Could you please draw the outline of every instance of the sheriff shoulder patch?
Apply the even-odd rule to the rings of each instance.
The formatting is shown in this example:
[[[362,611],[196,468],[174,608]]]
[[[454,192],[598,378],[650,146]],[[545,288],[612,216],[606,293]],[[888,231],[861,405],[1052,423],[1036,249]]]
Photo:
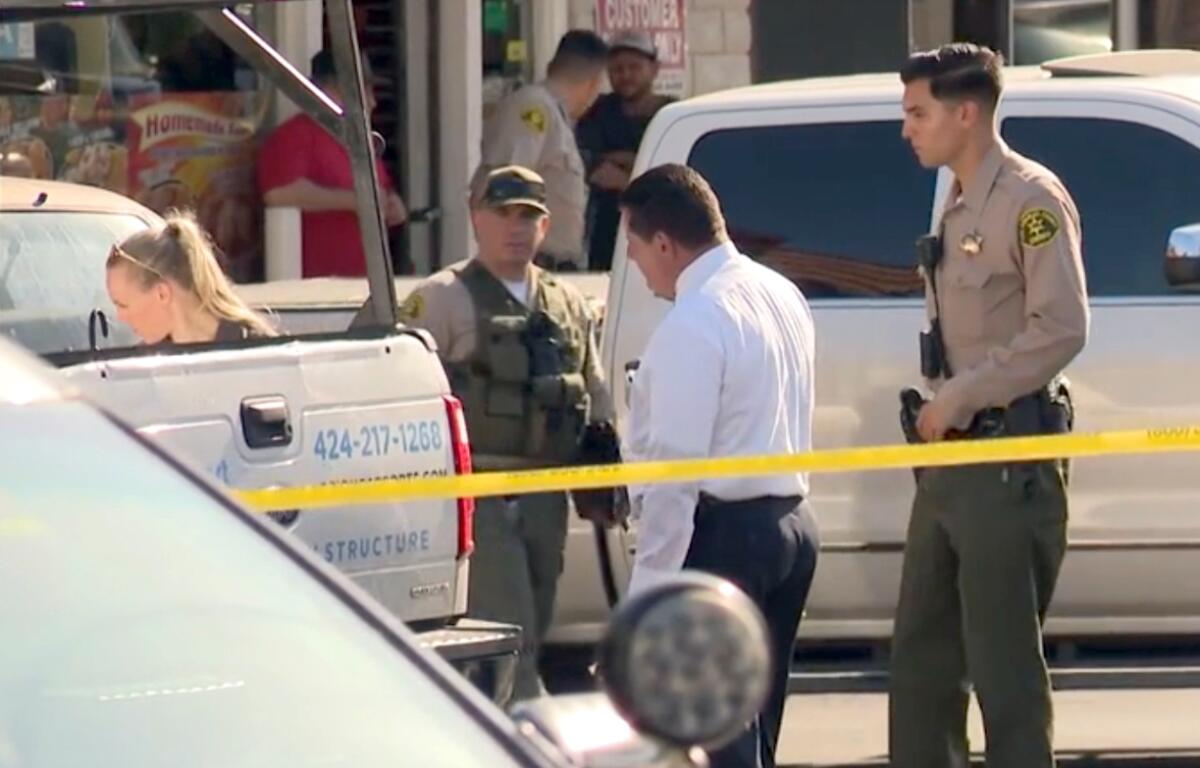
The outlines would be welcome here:
[[[406,299],[399,308],[399,316],[408,323],[419,319],[424,309],[424,302],[423,297],[419,294],[413,291]]]
[[[1060,228],[1059,222],[1055,215],[1045,208],[1035,208],[1022,213],[1018,223],[1020,236],[1022,244],[1028,247],[1040,247],[1052,242],[1056,237]]]
[[[546,116],[540,107],[534,106],[522,111],[520,118],[522,122],[532,130],[539,134],[544,133],[546,129]]]

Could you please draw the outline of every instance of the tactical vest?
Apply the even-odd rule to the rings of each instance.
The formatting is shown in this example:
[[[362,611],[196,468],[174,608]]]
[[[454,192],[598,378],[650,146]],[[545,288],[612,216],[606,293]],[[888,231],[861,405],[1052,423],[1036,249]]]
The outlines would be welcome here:
[[[504,285],[474,259],[457,272],[472,298],[477,320],[477,346],[467,361],[446,366],[452,390],[462,402],[473,454],[523,458],[546,465],[573,461],[590,406],[583,371],[588,328],[576,328],[568,296],[562,285],[542,271],[530,299],[532,310],[514,298]]]

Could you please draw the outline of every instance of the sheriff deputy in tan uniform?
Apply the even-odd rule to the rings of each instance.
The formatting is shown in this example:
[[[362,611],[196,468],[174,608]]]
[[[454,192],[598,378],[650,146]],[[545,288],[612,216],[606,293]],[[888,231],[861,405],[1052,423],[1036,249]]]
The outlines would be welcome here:
[[[537,262],[551,269],[586,270],[585,230],[584,226],[587,192],[585,167],[576,143],[574,124],[595,101],[604,78],[607,60],[607,46],[600,37],[591,31],[571,30],[563,36],[549,65],[545,82],[524,86],[502,101],[485,129],[482,148],[482,163],[487,166],[520,165],[535,171],[545,179],[547,202],[550,213],[550,227]]]
[[[935,395],[905,418],[911,440],[967,439],[1067,432],[1073,420],[1062,371],[1085,345],[1089,321],[1078,212],[1066,189],[1051,171],[1007,148],[996,131],[995,110],[1001,91],[1000,60],[991,50],[957,44],[912,56],[902,70],[905,136],[924,167],[947,166],[957,177],[943,213],[940,235],[918,241],[918,259],[925,277],[929,331],[921,336],[921,369]],[[1053,765],[1051,695],[1040,632],[1065,551],[1067,512],[1064,463],[1045,461],[921,469],[909,525],[893,643],[890,682],[890,751],[892,768],[948,768],[968,765],[966,719],[968,690],[973,686],[983,713],[988,768],[1048,768]]]
[[[426,329],[435,339],[454,393],[462,400],[476,469],[495,470],[616,461],[619,457],[617,436],[612,428],[613,404],[598,360],[593,315],[580,291],[531,263],[550,226],[545,184],[539,175],[521,166],[506,166],[489,171],[482,165],[471,185],[471,217],[478,246],[478,256],[437,272],[417,286],[403,304],[400,313],[404,322]],[[478,499],[474,527],[477,544],[470,568],[469,613],[474,617],[520,625],[523,629],[514,690],[517,701],[545,693],[537,671],[538,652],[552,617],[557,581],[563,565],[568,503],[562,492]],[[624,512],[616,491],[573,494],[580,515],[609,526]]]

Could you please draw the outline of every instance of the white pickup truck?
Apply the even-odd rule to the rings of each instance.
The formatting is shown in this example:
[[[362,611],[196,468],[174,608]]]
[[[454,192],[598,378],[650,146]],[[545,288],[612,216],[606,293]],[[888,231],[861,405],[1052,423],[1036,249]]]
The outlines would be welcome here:
[[[919,382],[917,337],[924,320],[912,243],[932,228],[949,185],[948,173],[921,170],[900,135],[901,85],[895,74],[776,83],[715,94],[667,106],[651,123],[640,149],[634,173],[667,162],[687,163],[705,175],[720,198],[732,237],[743,251],[796,280],[812,303],[818,336],[815,448],[900,443],[898,390]],[[1195,223],[1200,221],[1200,52],[1143,51],[1054,61],[1037,68],[1008,68],[999,127],[1010,146],[1058,172],[1079,206],[1093,321],[1089,344],[1069,370],[1081,432],[1200,423],[1200,361],[1195,340],[1200,317],[1200,274]],[[1081,459],[1072,466],[1069,548],[1046,630],[1056,638],[1086,635],[1182,635],[1200,631],[1200,477],[1193,454]],[[908,470],[814,476],[811,499],[822,531],[822,552],[801,636],[867,640],[889,636],[913,482]],[[618,240],[606,307],[602,354],[619,403],[624,403],[625,365],[638,358],[668,305],[649,294],[642,277],[626,259],[623,234]],[[571,588],[560,588],[560,621],[577,618]],[[588,578],[581,563],[568,561],[568,582]]]
[[[209,0],[167,3],[172,10],[190,8],[243,58],[343,139],[359,167],[359,214],[369,266],[369,310],[361,327],[350,329],[348,320],[329,332],[197,345],[143,347],[118,323],[105,291],[104,265],[111,245],[136,231],[163,223],[155,213],[124,197],[96,188],[37,179],[0,178],[0,331],[54,363],[87,395],[180,456],[235,489],[357,483],[380,478],[451,475],[470,472],[470,448],[461,411],[427,334],[397,326],[394,292],[372,180],[373,166],[361,102],[359,72],[342,70],[342,93],[354,94],[340,114],[231,13]],[[489,686],[497,667],[511,663],[519,627],[457,620],[467,612],[473,500],[464,498],[273,513],[273,518],[399,617],[422,632],[422,640]],[[39,0],[9,0],[2,18],[38,24],[64,24],[62,3]],[[349,24],[343,3],[329,3],[332,41],[338,58],[357,63]],[[113,29],[124,29],[124,15],[106,16]],[[79,61],[101,60],[93,57],[82,51]]]

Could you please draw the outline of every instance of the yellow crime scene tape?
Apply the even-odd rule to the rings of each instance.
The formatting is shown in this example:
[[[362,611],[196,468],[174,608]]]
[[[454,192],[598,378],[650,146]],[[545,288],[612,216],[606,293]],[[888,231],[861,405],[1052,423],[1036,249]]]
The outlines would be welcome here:
[[[892,445],[815,451],[795,454],[624,463],[609,465],[572,466],[522,471],[483,472],[457,476],[375,480],[332,485],[235,491],[237,497],[250,508],[262,512],[298,509],[310,509],[422,499],[490,496],[688,481],[725,477],[757,476],[801,472],[826,473],[1086,457],[1200,451],[1200,425],[1084,434],[962,440],[916,445]]]

